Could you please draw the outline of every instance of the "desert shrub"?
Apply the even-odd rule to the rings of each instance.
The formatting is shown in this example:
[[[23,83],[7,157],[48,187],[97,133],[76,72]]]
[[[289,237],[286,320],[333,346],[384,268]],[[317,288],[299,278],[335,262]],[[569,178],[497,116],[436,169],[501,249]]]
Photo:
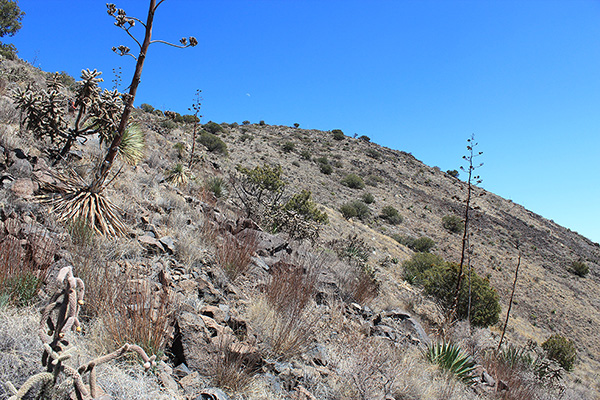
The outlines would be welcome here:
[[[312,156],[312,153],[308,150],[304,150],[300,153],[300,157],[305,160],[311,160]]]
[[[299,123],[295,123],[292,125],[296,128],[297,128],[301,125]]]
[[[393,238],[400,243],[408,247],[412,250],[416,252],[428,253],[435,245],[435,242],[431,239],[427,237],[413,238],[415,237],[396,235],[392,235]]]
[[[292,152],[295,148],[295,143],[294,143],[290,141],[286,141],[282,146],[282,150],[286,153]]]
[[[381,153],[374,149],[370,149],[370,148],[366,150],[366,155],[371,158],[375,159],[379,159],[381,157]]]
[[[347,175],[342,179],[341,184],[350,188],[355,189],[363,189],[365,185],[363,180],[360,176],[351,173]]]
[[[333,167],[329,164],[320,163],[319,166],[321,173],[328,175],[332,174],[333,171]]]
[[[181,163],[177,163],[177,164],[167,171],[166,177],[166,181],[175,186],[183,186],[187,184],[191,176],[191,172],[185,165]]]
[[[458,318],[463,319],[469,318],[471,325],[478,327],[487,327],[497,323],[501,309],[499,302],[499,296],[496,290],[490,284],[489,279],[480,277],[474,270],[466,274],[462,282],[456,313]],[[458,275],[458,265],[454,263],[445,263],[445,265],[438,265],[425,271],[423,278],[423,286],[426,293],[437,298],[445,308],[450,308],[453,304]],[[426,253],[416,253],[419,254],[428,254]],[[471,298],[469,303],[469,295]]]
[[[149,104],[145,103],[143,103],[140,105],[140,109],[145,112],[148,113],[152,113],[155,111],[154,107]]]
[[[227,146],[218,136],[207,132],[202,132],[198,138],[198,141],[206,147],[208,151],[218,153],[224,155],[228,155]]]
[[[155,115],[163,117],[164,115],[163,111],[162,111],[159,109],[155,109],[153,113]]]
[[[370,215],[370,210],[368,206],[363,202],[359,200],[354,201],[345,203],[340,207],[340,211],[343,217],[347,219],[354,218],[358,218],[364,222]]]
[[[459,174],[460,173],[456,170],[447,170],[446,173],[451,176],[455,178],[458,178]]]
[[[555,333],[542,344],[542,348],[546,351],[548,358],[554,360],[560,364],[565,370],[570,371],[572,370],[577,356],[577,351],[573,342],[573,341]]]
[[[362,195],[361,200],[366,204],[371,204],[375,202],[375,198],[374,198],[373,194],[369,193],[370,192],[366,192]]]
[[[366,177],[366,184],[373,187],[377,187],[377,185],[384,182],[384,180],[381,176],[371,174]]]
[[[580,277],[585,277],[589,272],[589,268],[587,264],[581,261],[574,261],[568,269],[569,271],[570,272]]]
[[[223,178],[221,177],[212,177],[208,179],[207,179],[204,186],[208,191],[212,192],[215,196],[215,197],[220,198],[224,196],[225,192],[225,182]]]
[[[403,221],[403,217],[399,214],[398,210],[393,207],[388,205],[383,207],[381,212],[380,217],[381,218],[385,220],[389,223],[393,225],[395,225],[399,224]]]
[[[259,123],[260,126],[265,126],[266,124],[264,120],[260,120]]]
[[[248,363],[247,357],[239,351],[240,344],[233,341],[233,339],[227,340],[222,338],[216,346],[216,350],[212,364],[214,368],[211,378],[212,383],[217,387],[221,387],[226,388],[234,392],[244,392],[252,382],[253,378],[253,374],[251,366],[247,365]]]
[[[249,120],[245,120],[241,123],[244,125],[249,125],[250,123],[250,121]]]
[[[446,262],[440,257],[429,253],[415,253],[412,258],[403,263],[405,279],[411,283],[423,286],[427,294],[435,297],[444,308],[452,308],[458,275],[458,264]],[[488,279],[480,277],[474,270],[464,276],[461,287],[457,310],[458,319],[466,319],[468,315],[473,326],[487,327],[498,322],[500,310],[499,297],[495,289],[491,287]],[[470,289],[470,311],[469,308],[469,285]]]
[[[370,138],[369,137],[365,135],[362,135],[357,138],[360,140],[366,142],[370,142]]]
[[[459,217],[455,215],[447,215],[442,218],[442,226],[447,230],[452,233],[458,233],[462,232],[464,228],[464,224],[462,219]]]
[[[311,197],[311,192],[307,190],[302,190],[287,201],[283,208],[284,210],[295,212],[305,217],[306,219],[314,221],[321,224],[328,224],[328,217],[326,213],[318,209]]]
[[[216,135],[216,134],[225,132],[224,128],[219,124],[216,123],[212,121],[209,121],[209,122],[203,125],[202,128],[208,132]]]
[[[413,255],[410,259],[406,261],[402,264],[404,269],[404,279],[412,284],[423,284],[422,280],[424,272],[431,268],[443,265],[445,261],[440,256],[428,253],[418,253]]]
[[[345,137],[342,130],[337,129],[333,129],[332,132],[333,139],[339,141],[344,139]]]
[[[430,362],[439,366],[441,369],[446,371],[453,375],[458,379],[468,384],[472,383],[476,377],[475,372],[476,364],[470,355],[466,354],[459,346],[451,343],[435,343],[428,346],[425,352],[426,359]]]
[[[198,116],[191,114],[187,114],[182,116],[183,122],[190,124],[194,123],[198,123],[200,120]]]

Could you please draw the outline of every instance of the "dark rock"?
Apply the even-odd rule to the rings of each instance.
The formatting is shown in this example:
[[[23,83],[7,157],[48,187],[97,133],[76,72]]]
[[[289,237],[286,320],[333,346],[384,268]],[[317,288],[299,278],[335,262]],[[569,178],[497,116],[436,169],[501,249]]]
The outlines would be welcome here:
[[[170,236],[166,236],[161,238],[160,237],[159,241],[166,249],[169,254],[174,254],[175,250],[175,244],[173,238],[169,237]]]
[[[206,388],[208,389],[203,389],[199,396],[194,399],[195,400],[230,400],[230,399],[221,389],[213,388]]]

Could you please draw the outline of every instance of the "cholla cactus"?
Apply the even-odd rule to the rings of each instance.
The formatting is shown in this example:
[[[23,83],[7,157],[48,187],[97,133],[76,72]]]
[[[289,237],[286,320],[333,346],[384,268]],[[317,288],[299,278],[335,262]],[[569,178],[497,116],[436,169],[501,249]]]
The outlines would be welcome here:
[[[76,347],[64,348],[70,344],[65,338],[66,331],[73,330],[77,332],[81,332],[81,326],[78,318],[79,308],[84,302],[85,285],[82,280],[74,276],[72,272],[72,266],[61,268],[57,278],[59,287],[43,310],[38,333],[40,338],[44,344],[44,352],[42,358],[42,363],[46,370],[29,378],[18,391],[9,381],[4,385],[11,396],[8,400],[21,400],[34,387],[39,385],[40,389],[36,398],[56,400],[65,398],[57,383],[60,373],[72,381],[75,397],[80,400],[109,399],[106,395],[101,396],[102,392],[97,383],[96,366],[117,358],[128,352],[135,352],[142,358],[146,371],[156,365],[156,355],[149,357],[142,348],[136,345],[126,344],[112,353],[93,360],[76,368],[65,363],[76,351]],[[89,376],[87,386],[83,378],[88,372]]]
[[[87,69],[82,71],[74,99],[70,100],[65,96],[62,85],[59,80],[60,74],[56,73],[47,81],[47,89],[35,91],[30,87],[24,90],[18,89],[13,94],[17,107],[25,112],[26,127],[31,130],[39,137],[49,137],[52,143],[57,144],[55,159],[60,159],[66,155],[77,138],[98,134],[101,142],[111,140],[113,135],[117,128],[123,109],[122,94],[115,90],[101,90],[98,84],[103,81],[100,77],[101,72]],[[64,117],[67,111],[73,112],[75,117],[71,123]]]

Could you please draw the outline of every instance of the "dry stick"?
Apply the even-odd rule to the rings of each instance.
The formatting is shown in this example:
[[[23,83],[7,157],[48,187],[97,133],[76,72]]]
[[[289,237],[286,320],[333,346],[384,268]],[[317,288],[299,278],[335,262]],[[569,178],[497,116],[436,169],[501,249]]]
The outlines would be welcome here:
[[[519,250],[518,260],[517,267],[516,265],[515,275],[513,283],[512,290],[510,298],[509,305],[505,322],[499,343],[498,345],[497,352],[500,351],[501,346],[503,341],[509,320],[509,318],[513,302],[513,299],[515,291],[518,275],[518,273],[521,261],[521,253]]]

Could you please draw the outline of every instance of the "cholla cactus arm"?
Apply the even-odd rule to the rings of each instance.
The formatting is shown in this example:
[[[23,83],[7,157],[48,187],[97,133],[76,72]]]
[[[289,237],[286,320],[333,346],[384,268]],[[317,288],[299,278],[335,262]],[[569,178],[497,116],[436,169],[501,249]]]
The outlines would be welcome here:
[[[135,345],[126,344],[111,353],[97,358],[79,367],[77,371],[79,376],[83,376],[86,372],[90,372],[89,383],[92,398],[96,398],[98,390],[95,367],[102,364],[117,358],[128,352],[135,352],[141,357],[144,362],[144,368],[147,370],[156,365],[156,355],[148,356],[144,350],[139,346]]]
[[[10,391],[12,395],[8,400],[21,400],[27,393],[32,387],[41,382],[43,382],[44,386],[49,384],[53,381],[54,377],[52,373],[44,372],[32,376],[24,383],[17,392],[14,386],[9,382],[6,383],[6,388]]]

